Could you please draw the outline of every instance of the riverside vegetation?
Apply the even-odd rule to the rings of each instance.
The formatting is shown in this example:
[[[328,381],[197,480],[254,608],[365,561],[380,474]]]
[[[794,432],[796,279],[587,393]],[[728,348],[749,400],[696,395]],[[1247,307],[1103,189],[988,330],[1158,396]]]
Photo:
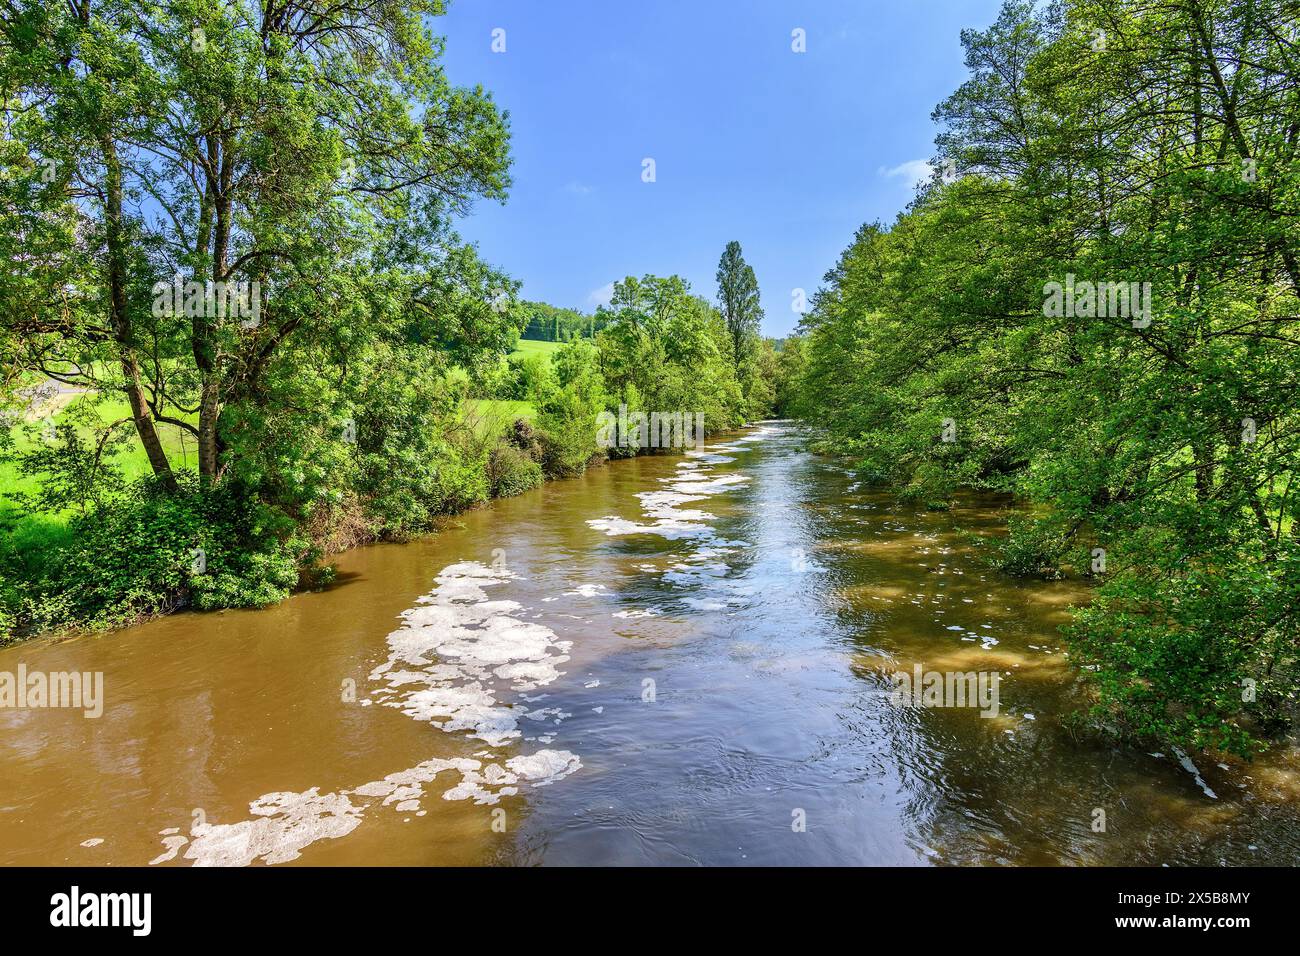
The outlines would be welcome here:
[[[801,417],[816,428],[816,447],[925,508],[946,509],[959,487],[1008,492],[1018,504],[990,560],[1009,575],[1092,577],[1095,593],[1064,634],[1087,703],[1078,722],[1131,739],[1252,754],[1290,728],[1296,701],[1300,560],[1296,523],[1300,174],[1296,4],[1290,0],[1066,0],[1043,4],[1011,0],[990,29],[963,33],[970,78],[940,105],[935,175],[893,225],[864,225],[831,272],[795,336],[777,344],[760,337],[756,282],[734,242],[721,255],[716,308],[674,276],[627,277],[594,316],[519,299],[519,286],[457,237],[450,223],[477,199],[503,200],[509,185],[508,124],[486,91],[452,87],[420,16],[442,12],[439,0],[392,0],[332,9],[310,24],[204,0],[145,6],[125,0],[57,6],[15,0],[0,35],[6,126],[0,196],[0,350],[11,428],[1,430],[6,508],[0,522],[0,632],[19,636],[67,626],[112,626],[173,608],[261,606],[329,578],[328,555],[351,544],[430,531],[440,517],[641,448],[598,448],[596,416],[616,409],[701,411],[711,431],[770,414]],[[256,283],[265,294],[257,320],[151,310],[152,287],[176,279]],[[1142,290],[1141,316],[1102,307],[1084,288]],[[32,390],[46,387],[61,410],[41,421]]]
[[[826,446],[854,456],[867,476],[899,485],[906,496],[942,509],[958,485],[1012,492],[1024,504],[995,560],[1009,573],[1054,576],[1067,567],[1096,579],[1095,597],[1065,632],[1071,656],[1092,695],[1092,723],[1132,738],[1248,753],[1293,726],[1300,661],[1300,549],[1295,478],[1300,447],[1300,230],[1299,6],[1280,0],[1085,0],[1039,5],[1013,0],[989,30],[963,33],[969,77],[933,114],[941,127],[934,177],[892,226],[867,225],[843,254],[804,325],[807,372],[800,411],[827,428]],[[1142,317],[1085,295],[1084,283],[1150,289]],[[1059,291],[1076,282],[1073,309]]]
[[[597,446],[596,415],[618,406],[703,412],[710,430],[729,428],[772,410],[776,365],[754,314],[725,316],[675,277],[627,278],[593,318],[518,300],[518,283],[481,260],[450,226],[477,199],[503,200],[509,185],[508,122],[485,90],[453,87],[442,70],[440,42],[420,19],[443,11],[439,0],[394,0],[328,9],[312,20],[209,0],[152,5],[118,0],[106,3],[11,3],[0,33],[0,76],[5,115],[0,203],[0,348],[5,426],[0,432],[0,634],[12,638],[63,628],[116,626],[173,609],[263,606],[330,579],[327,555],[366,540],[397,539],[431,530],[440,517],[583,470],[606,453]],[[257,308],[228,311],[207,289],[258,289]],[[507,357],[530,324],[568,342]],[[159,307],[157,291],[184,282],[183,307]]]

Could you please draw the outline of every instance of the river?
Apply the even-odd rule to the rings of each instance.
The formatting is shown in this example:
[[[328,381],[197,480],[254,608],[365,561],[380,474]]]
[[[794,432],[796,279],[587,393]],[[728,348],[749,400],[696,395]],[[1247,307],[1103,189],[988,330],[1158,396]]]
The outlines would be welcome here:
[[[0,709],[0,863],[101,865],[392,864],[1296,864],[1300,859],[1300,762],[1289,748],[1252,764],[1197,762],[1075,738],[1061,719],[1078,695],[1057,630],[1087,591],[1079,582],[1014,581],[988,569],[973,542],[1005,527],[1007,500],[966,494],[950,512],[929,512],[862,484],[841,464],[809,453],[799,425],[774,421],[713,441],[703,452],[627,459],[460,516],[440,534],[408,544],[363,547],[341,556],[336,584],[265,610],[176,615],[112,634],[36,641],[0,650],[0,671],[103,673],[103,716],[56,708]],[[971,706],[900,706],[893,674],[922,672],[998,674],[996,715]]]

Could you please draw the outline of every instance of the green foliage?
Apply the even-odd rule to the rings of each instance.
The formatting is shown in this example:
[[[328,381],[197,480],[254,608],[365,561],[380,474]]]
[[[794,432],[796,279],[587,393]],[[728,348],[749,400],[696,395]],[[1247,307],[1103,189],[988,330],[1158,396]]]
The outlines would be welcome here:
[[[632,398],[648,411],[703,413],[707,432],[725,430],[745,422],[745,401],[733,359],[731,335],[722,316],[705,301],[690,294],[688,284],[678,276],[629,278],[615,284],[610,307],[600,311],[611,321],[596,338],[605,387],[611,397],[611,407]]]
[[[515,420],[506,437],[509,443],[535,461],[540,460],[540,440],[538,434],[529,421],[522,418]]]
[[[1104,584],[1092,605],[1080,611],[1067,630],[1072,656],[1095,677],[1100,691],[1092,715],[1103,724],[1118,721],[1134,734],[1250,754],[1256,747],[1255,733],[1270,734],[1292,730],[1300,678],[1295,610],[1300,604],[1300,546],[1289,540],[1274,567],[1243,561],[1231,550],[1188,557],[1151,549],[1142,554],[1143,567],[1123,567]]]
[[[799,401],[807,364],[807,357],[805,349],[805,340],[799,336],[790,336],[783,341],[777,354],[772,386],[773,398],[773,412],[779,417],[797,417],[804,413]]]
[[[120,427],[124,422],[101,426],[87,404],[75,404],[57,424],[25,426],[30,442],[27,448],[13,455],[21,476],[40,479],[36,494],[17,492],[11,496],[17,503],[33,512],[57,513],[74,508],[82,512],[101,501],[103,496],[120,487],[122,475],[113,460],[129,439]],[[85,437],[82,432],[88,429],[91,435]]]
[[[1021,577],[1037,577],[1052,579],[1061,577],[1061,561],[1069,540],[1068,533],[1052,521],[1014,513],[1008,520],[1008,536],[996,547],[995,564],[1002,572]]]
[[[554,354],[552,361],[554,377],[547,380],[538,401],[539,413],[537,420],[541,467],[548,478],[579,476],[600,452],[597,442],[597,415],[606,408],[605,384],[600,372],[597,348],[588,340],[577,339],[572,341]]]
[[[44,582],[51,577],[50,565],[72,542],[72,533],[65,522],[50,516],[10,512],[0,513],[0,625],[0,645],[31,630],[31,605],[39,602],[38,594]]]
[[[749,421],[765,418],[771,415],[775,409],[780,372],[778,355],[770,340],[755,338],[737,371],[744,397],[744,418]]]
[[[550,362],[547,356],[539,354],[512,354],[488,369],[481,378],[477,391],[485,397],[510,401],[532,401],[541,394],[545,381],[550,373]]]
[[[605,318],[585,314],[576,310],[558,307],[540,302],[523,302],[520,307],[528,319],[521,336],[526,340],[553,342],[566,342],[576,338],[593,336],[605,323]]]
[[[1108,558],[1096,598],[1069,630],[1071,648],[1094,695],[1097,724],[1132,737],[1246,752],[1291,718],[1297,695],[1296,474],[1300,469],[1300,348],[1293,319],[1300,308],[1300,158],[1292,118],[1300,112],[1300,84],[1286,31],[1295,29],[1295,10],[1276,0],[1221,0],[1154,7],[1132,0],[1080,0],[1047,6],[1013,0],[990,29],[963,33],[970,76],[936,111],[940,171],[892,226],[864,225],[827,278],[788,362],[796,391],[777,398],[824,427],[822,446],[857,457],[865,470],[936,506],[959,485],[1014,492],[1034,516],[1014,523],[997,559],[1008,572],[1049,576],[1100,546]],[[1149,319],[1077,303],[1069,310],[1051,305],[1050,284],[1077,281],[1150,283]]]
[[[27,496],[7,496],[27,514],[4,535],[3,591],[6,626],[20,629],[120,622],[187,603],[201,608],[263,604],[283,596],[300,575],[320,581],[315,562],[327,545],[425,531],[435,517],[487,499],[486,462],[494,437],[463,426],[457,374],[474,377],[513,345],[528,317],[514,299],[517,284],[482,261],[449,225],[478,198],[504,199],[509,182],[507,121],[484,90],[453,87],[441,68],[441,45],[425,22],[444,11],[440,0],[392,0],[320,11],[311,17],[247,15],[242,6],[206,0],[159,6],[113,0],[81,8],[16,0],[0,25],[0,74],[5,80],[5,137],[0,146],[0,378],[4,408],[26,413],[14,389],[58,381],[93,400],[124,402],[126,421],[103,425],[65,413],[51,438],[17,446],[4,428],[6,472],[36,486]],[[169,308],[159,291],[186,280],[257,284],[257,315]],[[35,535],[42,517],[68,521],[76,538],[34,558]],[[157,482],[122,495],[128,440]],[[178,556],[199,541],[208,552],[210,572],[190,581]],[[186,437],[183,445],[162,439],[162,426]]]
[[[740,243],[735,240],[728,242],[720,259],[716,274],[718,289],[718,304],[732,341],[733,360],[737,369],[741,367],[758,336],[763,314],[756,277],[752,267],[744,260]]]
[[[504,199],[509,182],[508,124],[486,91],[452,86],[428,21],[443,12],[441,0],[394,0],[322,10],[310,17],[246,15],[242,6],[208,0],[158,6],[111,0],[83,8],[15,0],[0,26],[6,136],[0,144],[0,403],[9,417],[29,412],[18,390],[61,386],[80,395],[52,433],[17,443],[0,428],[7,482],[0,570],[0,623],[8,630],[107,625],[178,607],[257,606],[277,599],[299,580],[318,585],[329,576],[319,559],[333,549],[380,537],[403,538],[432,528],[436,517],[533,486],[541,476],[577,475],[605,453],[597,444],[596,416],[626,399],[657,411],[703,413],[712,432],[771,410],[779,362],[757,341],[757,286],[735,247],[732,275],[744,281],[732,325],[676,278],[629,279],[597,316],[516,300],[518,284],[487,264],[450,226],[478,198]],[[211,307],[201,294],[179,309],[171,289],[183,283],[247,283],[254,316]],[[499,406],[469,397],[536,406],[536,433],[516,425],[503,442]],[[521,333],[568,343],[552,356],[509,356]],[[185,570],[191,548],[205,549],[209,569],[196,577]],[[111,407],[122,420],[101,422],[89,409]],[[125,486],[142,463],[152,479]]]
[[[298,579],[298,542],[291,535],[292,529],[276,512],[240,493],[232,483],[217,491],[200,491],[196,480],[188,478],[176,492],[167,491],[153,477],[141,480],[86,514],[74,516],[61,538],[44,542],[55,547],[41,555],[39,566],[32,566],[31,542],[6,536],[0,556],[0,577],[7,578],[17,568],[29,588],[19,599],[11,595],[5,603],[11,629],[26,631],[72,626],[93,627],[115,626],[189,604],[201,609],[263,606],[285,598]]]
[[[544,480],[541,464],[525,451],[508,442],[502,442],[492,449],[487,465],[487,478],[492,497],[509,497],[520,494],[541,484]]]

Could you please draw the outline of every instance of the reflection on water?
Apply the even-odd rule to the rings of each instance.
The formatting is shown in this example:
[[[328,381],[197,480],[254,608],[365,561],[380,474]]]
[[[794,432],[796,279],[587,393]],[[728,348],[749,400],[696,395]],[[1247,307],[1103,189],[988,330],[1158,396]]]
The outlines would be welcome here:
[[[1059,719],[1078,694],[1056,630],[1087,592],[1072,582],[1018,582],[989,571],[971,550],[971,537],[1000,533],[1007,501],[968,495],[949,513],[926,512],[862,485],[838,464],[807,454],[796,426],[772,422],[693,454],[625,460],[466,515],[437,537],[407,545],[366,547],[343,556],[337,585],[263,611],[176,616],[112,635],[32,643],[0,651],[0,670],[103,671],[106,702],[101,720],[62,710],[0,711],[0,863],[144,864],[823,863],[1294,864],[1300,860],[1299,770],[1293,750],[1254,764],[1200,762],[1204,790],[1172,754],[1146,754],[1073,739]],[[1000,675],[997,716],[966,707],[900,707],[891,701],[895,672],[995,672]]]

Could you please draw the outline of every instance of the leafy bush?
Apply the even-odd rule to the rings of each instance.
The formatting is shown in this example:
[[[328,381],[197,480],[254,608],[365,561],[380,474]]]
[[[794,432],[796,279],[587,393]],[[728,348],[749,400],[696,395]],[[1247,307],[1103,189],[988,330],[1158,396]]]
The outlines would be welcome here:
[[[511,355],[508,360],[512,375],[511,379],[514,387],[512,394],[500,396],[512,400],[525,401],[534,399],[541,393],[550,374],[549,363],[544,355]]]
[[[541,467],[545,475],[550,478],[574,477],[583,473],[593,458],[599,455],[594,417],[581,414],[579,410],[560,402],[549,411],[539,416],[539,435],[541,447]]]
[[[285,598],[298,580],[297,542],[287,535],[291,523],[232,486],[202,493],[191,476],[183,476],[180,492],[166,493],[153,478],[138,480],[123,494],[70,521],[67,536],[56,551],[46,556],[38,576],[29,578],[30,590],[20,601],[8,600],[5,614],[10,629],[50,629],[72,626],[111,627],[189,604],[204,609],[265,606]]]
[[[1276,237],[1294,230],[1296,208],[1268,200],[1280,188],[1294,198],[1300,164],[1272,117],[1295,112],[1271,78],[1292,57],[1287,42],[1259,32],[1257,1],[1223,0],[1208,21],[1197,4],[1153,6],[1132,0],[1046,4],[1008,1],[990,28],[962,32],[971,74],[937,109],[937,159],[963,174],[932,179],[893,224],[861,227],[803,320],[795,405],[840,445],[926,502],[946,486],[1010,491],[1033,515],[1013,522],[999,564],[1015,574],[1054,575],[1063,558],[1082,571],[1086,554],[1104,544],[1107,568],[1093,571],[1099,592],[1067,632],[1082,684],[1096,701],[1091,724],[1143,740],[1248,752],[1252,739],[1286,725],[1300,693],[1296,646],[1300,599],[1293,556],[1300,503],[1293,481],[1300,461],[1300,390],[1296,386],[1295,318],[1300,301],[1294,257]],[[1158,38],[1191,32],[1202,37],[1206,63],[1233,58],[1224,51],[1252,46],[1253,71],[1235,70],[1232,100],[1257,102],[1253,117],[1208,165],[1198,149],[1167,151],[1168,143],[1200,142],[1203,119],[1198,83]],[[1086,21],[1104,7],[1123,69],[1078,69],[1089,53]],[[1077,202],[1078,169],[1086,167],[1101,181],[1132,186]],[[1159,88],[1170,103],[1196,101],[1193,110],[1151,110],[1146,90]],[[1268,176],[1241,176],[1237,164],[1269,170]],[[1160,176],[1146,175],[1152,154],[1163,157]],[[1130,309],[1113,297],[1126,288]]]
[[[540,437],[527,419],[521,418],[515,420],[507,436],[507,440],[516,448],[527,455],[533,461],[540,462],[542,453]]]
[[[513,444],[503,442],[492,449],[487,464],[487,480],[492,497],[508,497],[520,494],[542,483],[545,479],[540,464]]]
[[[479,373],[475,385],[475,394],[488,398],[510,401],[530,401],[538,395],[550,373],[549,364],[544,355],[531,354],[527,355],[512,355],[502,358]]]
[[[1060,560],[1068,542],[1065,534],[1051,522],[1022,515],[1011,515],[1008,520],[1008,534],[996,547],[994,565],[1005,573],[1017,576],[1056,579],[1061,577]]]
[[[547,382],[539,398],[538,435],[541,451],[541,466],[546,476],[552,478],[576,476],[584,472],[591,461],[602,455],[597,440],[597,414],[605,408],[606,400],[605,388],[599,365],[599,353],[591,341],[575,340],[556,352],[552,361],[555,378]]]
[[[1215,748],[1248,755],[1259,748],[1258,734],[1288,730],[1294,719],[1300,663],[1296,650],[1300,635],[1294,612],[1300,601],[1300,546],[1290,542],[1280,560],[1286,571],[1275,575],[1259,564],[1240,565],[1224,554],[1191,562],[1167,560],[1168,555],[1152,555],[1162,569],[1124,567],[1103,585],[1092,605],[1080,610],[1066,630],[1073,658],[1090,672],[1096,700],[1092,716],[1100,723],[1138,739],[1171,741],[1186,747]]]
[[[41,479],[37,493],[33,495],[18,493],[10,496],[32,512],[58,513],[70,508],[85,510],[122,485],[121,473],[113,459],[127,442],[129,433],[120,422],[106,427],[101,425],[90,402],[75,402],[48,436],[32,442],[28,448],[14,456],[20,475]],[[33,437],[38,426],[28,424],[26,431]]]

